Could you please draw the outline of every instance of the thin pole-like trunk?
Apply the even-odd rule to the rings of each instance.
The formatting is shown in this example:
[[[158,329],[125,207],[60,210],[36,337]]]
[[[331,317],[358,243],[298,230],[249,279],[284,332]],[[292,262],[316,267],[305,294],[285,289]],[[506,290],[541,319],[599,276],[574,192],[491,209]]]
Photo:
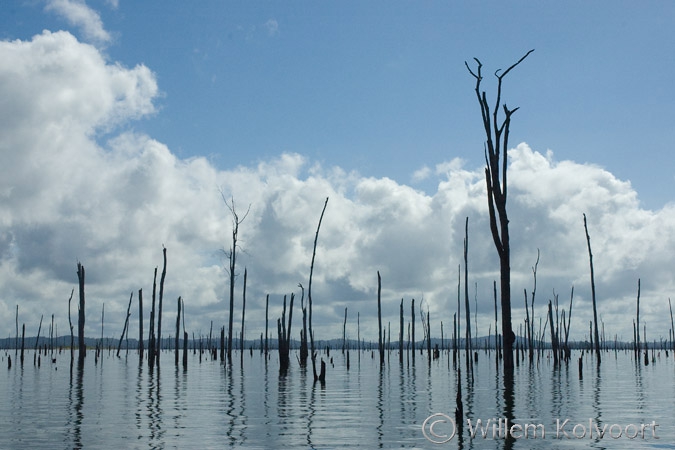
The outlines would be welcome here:
[[[670,298],[668,299],[669,303],[670,314],[671,324],[671,346],[673,351],[675,351],[675,338],[674,340],[675,334],[675,326],[673,320],[673,312],[672,308],[671,299]]]
[[[637,334],[636,338],[635,347],[637,353],[640,353],[641,349],[640,340],[640,279],[638,279],[637,303],[636,321],[637,327]]]
[[[163,269],[161,275],[160,281],[159,300],[159,311],[157,321],[157,348],[156,353],[157,365],[159,365],[160,359],[160,355],[162,347],[162,318],[163,302],[164,284],[166,275],[167,257],[167,249],[163,246]]]
[[[155,341],[155,326],[156,304],[156,291],[157,267],[155,267],[154,272],[153,280],[152,301],[149,329],[148,348],[148,363],[150,368],[154,367],[155,361],[156,346]]]
[[[79,296],[78,319],[78,338],[79,360],[82,362],[86,354],[85,338],[84,334],[85,320],[85,269],[83,265],[78,262],[78,270],[77,270],[79,286]]]
[[[321,369],[323,369],[320,374],[317,374],[316,367],[316,354],[314,340],[314,331],[312,327],[312,282],[318,237],[322,221],[327,205],[329,198],[327,197],[324,204],[320,218],[318,223],[314,241],[312,258],[310,268],[310,272],[308,288],[309,321],[310,355],[312,363],[314,378],[315,382],[318,380],[322,382],[325,381],[325,367],[322,363]],[[322,375],[324,379],[321,381]]]
[[[348,309],[349,308],[345,307],[345,311],[343,325],[342,354],[346,353],[345,352],[346,346],[346,325],[347,319]]]
[[[400,316],[399,339],[399,362],[402,363],[403,361],[403,344],[404,322],[404,317],[403,300],[402,298],[400,305]]]
[[[245,335],[244,333],[245,317],[246,297],[247,275],[247,268],[245,267],[243,287],[242,310],[242,322],[241,326],[240,349],[240,359],[243,360],[244,346],[244,339]]]
[[[124,325],[121,337],[120,338],[116,355],[119,359],[122,342],[128,327],[130,315],[130,311],[133,295],[133,290],[132,292],[129,301],[126,316]]]
[[[380,359],[380,364],[381,368],[384,367],[384,337],[382,329],[381,304],[381,278],[379,270],[377,273],[378,284],[377,295],[378,317],[378,330],[379,328],[378,337],[378,347]]]
[[[177,302],[177,314],[176,323],[175,346],[175,365],[178,366],[179,362],[179,348],[180,328],[181,310],[182,304],[182,300],[179,295]]]
[[[268,338],[269,334],[268,327],[268,322],[269,300],[269,294],[267,294],[266,297],[265,321],[265,337],[264,352],[266,357],[267,357],[268,351]]]
[[[413,297],[411,304],[411,313],[412,335],[412,341],[411,345],[412,349],[412,359],[413,367],[415,364],[415,306],[414,308],[415,301]]]
[[[74,294],[74,288],[71,290],[71,294],[69,298],[68,305],[68,314],[70,334],[70,346],[71,362],[73,361],[74,355],[74,338],[73,327],[71,317],[71,304],[72,298]],[[18,304],[17,306],[17,315],[18,313]]]
[[[138,295],[139,299],[139,341],[138,345],[139,351],[139,360],[143,359],[144,348],[143,335],[143,308],[142,293],[142,289],[139,289]]]
[[[586,217],[584,212],[583,217],[589,256],[590,270],[591,280],[592,300],[594,324],[594,334],[596,358],[599,365],[601,361],[601,357],[599,339],[598,321],[597,317],[596,296],[594,278],[593,258],[591,250],[590,238],[589,236]],[[639,323],[638,328],[639,330]]]
[[[464,253],[464,289],[465,311],[466,326],[465,337],[465,360],[468,373],[472,374],[472,361],[471,352],[471,341],[472,337],[471,332],[470,307],[468,288],[468,217],[466,217],[465,226]]]

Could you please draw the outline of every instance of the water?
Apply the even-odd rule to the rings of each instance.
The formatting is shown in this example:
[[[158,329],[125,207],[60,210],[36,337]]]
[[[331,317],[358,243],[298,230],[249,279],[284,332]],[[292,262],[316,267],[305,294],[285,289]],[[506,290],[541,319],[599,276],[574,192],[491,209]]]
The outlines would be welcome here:
[[[173,353],[162,353],[160,369],[149,370],[133,352],[119,358],[106,352],[97,363],[91,351],[80,371],[75,363],[71,373],[69,352],[58,355],[55,364],[43,355],[41,367],[34,366],[32,350],[21,368],[11,350],[2,354],[3,373],[0,377],[0,447],[4,449],[138,448],[179,449],[240,448],[267,449],[296,448],[523,448],[675,448],[675,428],[671,420],[675,395],[675,360],[662,354],[648,366],[633,363],[630,353],[606,353],[599,371],[590,356],[584,356],[583,380],[579,378],[575,352],[570,365],[556,370],[545,356],[532,366],[526,363],[516,366],[512,394],[505,394],[502,375],[489,355],[480,352],[472,382],[464,369],[461,374],[462,394],[465,414],[463,432],[442,444],[433,444],[422,431],[426,419],[434,413],[454,417],[457,376],[446,353],[429,366],[424,356],[416,355],[414,367],[409,355],[400,365],[397,352],[389,353],[387,369],[380,371],[377,353],[350,351],[351,368],[346,370],[346,359],[338,350],[331,353],[333,364],[328,363],[326,386],[314,385],[311,366],[305,371],[299,368],[294,351],[291,355],[291,369],[285,377],[279,377],[277,352],[272,352],[268,361],[257,352],[244,354],[242,363],[236,353],[231,367],[190,353],[187,371],[175,367]],[[506,439],[494,422],[509,416],[509,425],[540,425],[526,437],[515,428],[515,439]],[[451,436],[452,423],[447,421],[434,425],[435,434]],[[467,419],[475,426],[480,418],[485,438],[480,429],[472,439]],[[655,421],[658,427],[645,427],[643,439],[640,427]],[[13,358],[12,368],[6,371],[8,354]]]

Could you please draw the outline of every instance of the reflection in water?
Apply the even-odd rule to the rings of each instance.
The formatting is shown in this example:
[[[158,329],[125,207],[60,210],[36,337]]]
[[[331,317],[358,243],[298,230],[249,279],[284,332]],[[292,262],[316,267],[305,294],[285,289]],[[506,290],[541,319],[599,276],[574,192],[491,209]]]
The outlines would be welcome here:
[[[503,382],[504,380],[504,389],[503,393],[504,397],[504,412],[503,416],[509,423],[513,423],[515,418],[514,411],[515,404],[514,389],[514,369],[512,368],[504,367]],[[504,449],[508,450],[512,449],[515,443],[515,440],[510,433],[506,433],[504,444]]]
[[[567,432],[572,433],[573,424],[596,420],[599,426],[617,423],[667,422],[672,412],[672,400],[675,396],[675,360],[666,357],[647,367],[637,367],[627,354],[613,363],[603,361],[602,372],[591,364],[580,381],[574,365],[553,370],[552,363],[545,361],[539,365],[521,364],[510,379],[490,363],[474,366],[474,384],[466,374],[457,377],[444,360],[415,366],[392,362],[382,370],[377,359],[362,358],[360,370],[346,370],[346,360],[336,357],[324,390],[296,365],[292,365],[287,376],[279,379],[277,359],[273,357],[265,371],[265,357],[245,359],[242,367],[209,362],[190,366],[190,373],[176,369],[172,359],[151,371],[132,357],[127,361],[114,358],[94,366],[93,358],[79,367],[76,360],[69,373],[67,360],[60,370],[16,365],[0,376],[0,392],[7,392],[7,402],[0,403],[0,447],[41,449],[62,448],[264,448],[436,448],[421,433],[421,425],[432,413],[453,413],[458,380],[462,385],[465,414],[463,435],[438,448],[460,449],[481,448],[632,448],[650,446],[673,449],[675,431],[669,423],[658,429],[661,440],[648,442],[593,437],[580,440],[555,439],[555,418],[570,419]],[[542,422],[546,425],[547,439],[535,440],[469,437],[465,419],[505,418],[514,423]]]
[[[148,373],[147,411],[150,446],[162,448],[164,444],[163,440],[165,432],[163,428],[163,413],[161,401],[162,400],[161,391],[161,372],[160,367],[158,364],[154,369],[151,367]]]
[[[71,442],[72,448],[78,449],[82,448],[82,425],[84,414],[83,415],[84,393],[83,382],[84,362],[84,358],[79,358],[76,367],[75,378],[73,378],[73,370],[74,362],[72,358],[70,363],[69,386],[69,404],[71,407],[68,411],[68,416],[67,427],[71,435]]]

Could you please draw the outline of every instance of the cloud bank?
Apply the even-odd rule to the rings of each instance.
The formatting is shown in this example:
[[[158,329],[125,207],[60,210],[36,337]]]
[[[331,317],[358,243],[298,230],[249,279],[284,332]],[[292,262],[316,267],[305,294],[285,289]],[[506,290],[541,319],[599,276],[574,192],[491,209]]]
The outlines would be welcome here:
[[[413,179],[437,179],[437,190],[431,195],[386,178],[372,178],[336,167],[323,167],[300,154],[288,152],[250,166],[217,168],[205,158],[180,159],[158,140],[129,130],[134,120],[156,113],[153,103],[159,92],[155,75],[146,66],[123,67],[67,32],[45,32],[28,41],[0,41],[0,279],[0,332],[13,337],[16,306],[29,335],[36,334],[40,316],[54,314],[59,334],[68,333],[68,296],[77,283],[76,264],[80,260],[87,269],[87,335],[100,335],[100,311],[105,302],[105,334],[112,337],[121,333],[129,294],[143,288],[147,322],[154,267],[161,269],[163,245],[168,249],[165,320],[175,317],[175,298],[185,299],[187,330],[199,334],[228,323],[226,253],[231,244],[232,218],[220,194],[233,199],[240,215],[251,208],[240,228],[234,324],[240,323],[243,271],[248,269],[246,337],[255,340],[265,328],[265,296],[270,293],[270,320],[279,317],[283,296],[307,286],[315,232],[324,201],[330,198],[319,237],[313,284],[314,320],[317,340],[341,336],[344,307],[348,307],[348,336],[357,338],[356,316],[358,312],[362,339],[377,340],[377,271],[382,274],[383,322],[393,324],[392,336],[398,333],[398,306],[404,298],[407,323],[412,298],[431,312],[432,333],[439,338],[441,320],[448,336],[457,302],[458,271],[463,269],[463,243],[466,217],[469,222],[469,297],[478,310],[478,334],[485,335],[493,322],[493,281],[499,278],[498,259],[489,232],[483,170],[453,158],[413,175]],[[556,292],[562,307],[567,307],[571,286],[575,286],[571,336],[575,339],[585,339],[591,314],[588,256],[582,214],[586,212],[593,249],[599,310],[608,338],[631,339],[638,277],[642,279],[641,312],[650,340],[669,337],[668,298],[675,287],[672,250],[675,246],[675,205],[669,205],[657,211],[643,210],[632,187],[599,166],[556,160],[550,150],[542,153],[523,143],[510,151],[509,201],[512,247],[512,288],[514,328],[524,321],[523,290],[533,288],[532,269],[539,248],[541,255],[537,275],[536,322]],[[129,335],[138,335],[138,320],[135,312]]]

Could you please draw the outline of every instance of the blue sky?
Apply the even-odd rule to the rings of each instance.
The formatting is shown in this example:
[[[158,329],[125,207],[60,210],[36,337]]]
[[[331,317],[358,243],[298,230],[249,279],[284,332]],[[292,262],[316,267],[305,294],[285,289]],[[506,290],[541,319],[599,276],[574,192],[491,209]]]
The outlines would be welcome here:
[[[327,225],[325,251],[337,275],[323,274],[329,307],[317,317],[336,323],[347,303],[372,297],[372,276],[382,264],[390,264],[391,277],[409,284],[392,287],[392,297],[425,295],[433,310],[445,312],[455,276],[437,273],[439,261],[455,272],[465,214],[476,218],[476,277],[488,297],[494,272],[494,250],[484,227],[483,134],[473,80],[463,62],[483,61],[487,94],[494,99],[494,70],[507,67],[532,48],[536,50],[504,80],[503,101],[521,109],[513,116],[510,144],[515,149],[513,204],[525,234],[514,242],[534,244],[514,254],[515,292],[529,286],[536,248],[548,246],[549,268],[585,255],[581,212],[597,217],[599,254],[607,244],[607,275],[607,300],[618,306],[606,321],[620,320],[622,306],[631,304],[638,276],[647,277],[653,265],[672,268],[671,256],[649,254],[675,241],[670,219],[674,207],[675,167],[668,147],[675,139],[671,108],[675,104],[674,5],[668,2],[219,2],[99,1],[53,0],[3,3],[0,7],[0,36],[5,48],[4,101],[0,106],[2,116],[13,121],[0,150],[11,157],[3,165],[9,178],[34,163],[38,170],[5,185],[2,277],[19,277],[11,289],[17,301],[25,298],[27,314],[38,314],[45,298],[30,289],[31,280],[44,276],[53,281],[53,291],[67,290],[76,258],[93,267],[119,267],[106,252],[121,248],[118,261],[125,261],[141,244],[148,259],[128,266],[123,289],[101,282],[98,295],[123,310],[129,290],[141,287],[132,269],[159,264],[162,244],[203,270],[171,293],[193,293],[198,314],[221,313],[224,277],[217,249],[226,245],[228,218],[217,188],[253,207],[247,252],[250,276],[265,279],[257,294],[294,289],[311,255],[311,236],[325,195],[339,221]],[[97,197],[87,209],[79,210],[57,170],[63,160],[88,162],[88,169],[64,168],[70,182]],[[563,291],[584,278],[588,265],[582,260],[571,273],[551,269],[549,285]],[[661,306],[675,285],[672,274],[654,275],[653,299]],[[81,228],[95,245],[69,245],[64,220]],[[166,228],[149,235],[156,243],[128,237],[168,216]],[[261,256],[276,249],[280,259],[297,255],[298,266],[279,268]],[[420,267],[417,279],[402,262],[441,250]],[[59,55],[54,67],[43,64],[45,47]],[[0,315],[13,318],[15,300],[6,299]],[[84,170],[98,173],[98,187],[92,190]],[[556,247],[562,238],[575,240],[568,253]],[[62,192],[44,209],[44,192]],[[29,138],[20,130],[37,122],[41,126]],[[118,224],[112,217],[134,218],[135,224]],[[23,91],[15,68],[20,66],[27,85]],[[41,255],[38,242],[54,251]],[[629,322],[614,325],[628,334]],[[437,239],[457,240],[444,248]],[[94,205],[111,205],[104,215]],[[631,280],[624,285],[613,286],[614,279]],[[197,216],[207,224],[191,226]],[[49,171],[41,163],[57,161]]]
[[[539,151],[553,150],[558,158],[598,164],[635,186],[645,207],[659,207],[673,199],[674,165],[666,150],[675,137],[670,108],[675,102],[675,64],[669,56],[675,47],[675,35],[672,31],[675,6],[667,2],[335,2],[249,3],[206,1],[197,6],[183,2],[121,2],[115,8],[108,2],[91,2],[111,37],[104,49],[109,58],[131,68],[141,62],[155,72],[162,96],[156,102],[159,113],[129,125],[165,143],[180,157],[207,155],[218,168],[251,164],[286,151],[298,152],[327,165],[337,165],[365,176],[388,177],[411,184],[413,171],[458,156],[475,166],[482,165],[482,133],[472,81],[463,64],[476,56],[484,63],[486,75],[511,64],[532,47],[537,50],[505,82],[504,101],[522,109],[514,116],[511,143],[524,142]],[[80,37],[84,33],[37,1],[4,5],[2,32],[6,39],[27,39],[45,29],[68,29]],[[432,193],[437,179],[413,185]],[[485,86],[492,93],[494,79],[486,77]]]

